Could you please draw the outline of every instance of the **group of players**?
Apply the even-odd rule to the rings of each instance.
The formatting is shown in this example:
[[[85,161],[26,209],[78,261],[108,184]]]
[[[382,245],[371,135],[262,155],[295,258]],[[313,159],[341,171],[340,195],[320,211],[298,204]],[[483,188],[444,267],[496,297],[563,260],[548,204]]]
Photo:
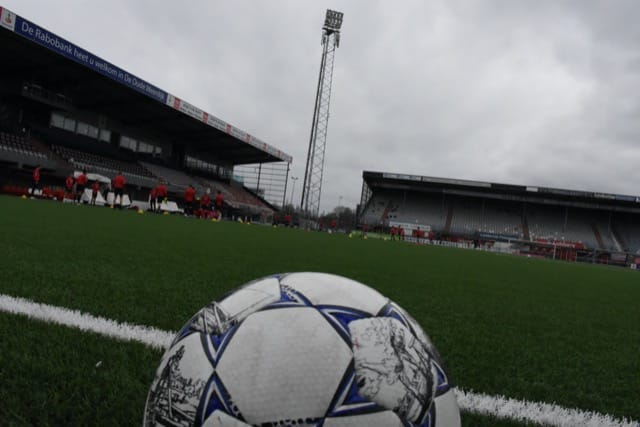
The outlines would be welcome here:
[[[97,197],[101,190],[101,184],[99,180],[94,180],[89,187],[89,179],[86,170],[83,170],[78,176],[68,175],[65,180],[65,187],[67,194],[73,195],[73,200],[75,204],[81,204],[83,196],[87,188],[91,188],[91,194],[90,205],[95,205]],[[123,207],[124,192],[126,179],[121,171],[111,180],[111,188],[115,194],[111,204],[112,208],[119,200],[119,207]],[[39,168],[34,169],[34,184],[36,181],[36,172],[39,180]],[[105,193],[105,200],[107,199]]]
[[[197,198],[194,186],[190,185],[184,192],[182,203],[185,214],[202,218],[221,218],[223,213],[224,197],[219,189],[214,199],[212,200],[208,189],[201,197]],[[95,205],[98,195],[101,191],[102,185],[97,179],[90,183],[85,169],[78,176],[71,174],[66,177],[65,182],[66,195],[72,195],[75,204],[80,204],[86,189],[91,188],[90,205]],[[162,201],[168,201],[168,191],[164,182],[160,182],[157,186],[151,189],[149,193],[149,207],[152,212],[160,213]],[[126,183],[126,179],[121,171],[112,179],[110,188],[114,194],[110,207],[118,206],[122,208]],[[33,172],[33,179],[32,192],[40,188],[41,167],[37,166]],[[109,190],[107,187],[104,197],[106,201]]]
[[[210,195],[210,190],[208,189],[198,198],[196,195],[196,191],[193,185],[189,185],[185,191],[184,190],[182,205],[185,215],[194,216],[200,218],[214,218],[221,219],[223,213],[224,197],[219,189],[213,201]],[[150,206],[151,211],[156,212],[160,212],[160,205],[167,197],[167,190],[165,185],[161,182],[157,187],[151,189],[149,194]]]

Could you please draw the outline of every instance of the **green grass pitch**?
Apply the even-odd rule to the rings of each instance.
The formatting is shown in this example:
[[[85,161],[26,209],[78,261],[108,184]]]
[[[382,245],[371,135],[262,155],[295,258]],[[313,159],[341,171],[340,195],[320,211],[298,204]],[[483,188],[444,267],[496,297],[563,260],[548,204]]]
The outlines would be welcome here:
[[[372,286],[404,307],[420,322],[444,357],[454,383],[466,390],[562,405],[640,420],[640,308],[640,273],[631,270],[542,260],[481,252],[384,241],[227,222],[217,223],[174,216],[155,215],[0,196],[0,293],[73,309],[79,309],[98,316],[177,331],[196,310],[237,286],[259,277],[286,271],[320,271],[344,275]],[[162,353],[137,344],[126,343],[9,314],[0,314],[0,425],[140,424],[146,392]],[[525,425],[464,413],[464,425],[519,426]]]

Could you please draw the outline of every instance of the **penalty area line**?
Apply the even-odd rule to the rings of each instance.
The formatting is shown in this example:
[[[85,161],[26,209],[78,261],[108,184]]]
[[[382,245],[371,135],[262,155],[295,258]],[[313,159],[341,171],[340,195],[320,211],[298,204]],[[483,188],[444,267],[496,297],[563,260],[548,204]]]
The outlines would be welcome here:
[[[610,415],[570,408],[566,408],[553,404],[513,399],[502,396],[495,396],[454,388],[455,395],[462,411],[516,421],[527,422],[554,427],[640,427],[640,422],[625,419],[620,419]],[[170,346],[176,332],[165,331],[152,327],[131,324],[103,318],[79,311],[35,302],[27,299],[0,294],[0,312],[10,313],[49,323],[65,326],[99,334],[119,340],[138,342],[159,350],[164,350]]]

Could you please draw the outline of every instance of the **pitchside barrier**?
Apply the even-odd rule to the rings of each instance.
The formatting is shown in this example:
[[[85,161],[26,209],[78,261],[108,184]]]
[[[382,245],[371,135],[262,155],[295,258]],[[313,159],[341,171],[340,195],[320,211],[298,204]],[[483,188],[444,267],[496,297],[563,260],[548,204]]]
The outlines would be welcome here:
[[[472,240],[462,239],[458,241],[436,240],[431,240],[427,238],[418,238],[411,236],[406,236],[402,239],[395,237],[395,239],[414,244],[480,250],[497,253],[504,253],[528,257],[597,264],[611,265],[640,271],[640,253],[635,254],[626,252],[586,248],[582,245],[569,242],[552,242],[548,243],[519,240],[513,240],[504,242],[494,241],[481,241],[477,243]],[[392,240],[390,235],[373,232],[366,233],[368,238],[376,238],[386,240]]]

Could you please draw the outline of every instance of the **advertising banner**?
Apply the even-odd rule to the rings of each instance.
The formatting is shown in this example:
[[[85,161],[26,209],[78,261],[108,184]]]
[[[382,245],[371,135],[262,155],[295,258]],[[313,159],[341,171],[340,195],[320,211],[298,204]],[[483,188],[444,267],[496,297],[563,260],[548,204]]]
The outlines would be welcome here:
[[[292,162],[292,157],[285,154],[243,131],[211,115],[189,103],[168,93],[136,76],[85,50],[41,27],[19,16],[5,8],[0,7],[0,26],[18,34],[27,39],[95,71],[155,100],[171,107],[197,120],[233,136],[243,142],[251,145],[288,162]]]
[[[167,93],[166,104],[171,107],[191,117],[232,136],[239,140],[255,147],[280,159],[288,162],[292,162],[292,157],[283,153],[260,140],[224,121],[173,95]]]
[[[163,103],[166,101],[167,93],[153,85],[100,58],[39,26],[4,9],[2,11],[2,25],[20,35],[63,56],[89,68],[126,86]],[[8,27],[9,23],[7,19],[11,20],[12,15],[15,19],[13,28]]]
[[[8,29],[12,31],[14,31],[15,25],[16,15],[7,9],[5,8],[0,7],[0,26],[1,26]]]

